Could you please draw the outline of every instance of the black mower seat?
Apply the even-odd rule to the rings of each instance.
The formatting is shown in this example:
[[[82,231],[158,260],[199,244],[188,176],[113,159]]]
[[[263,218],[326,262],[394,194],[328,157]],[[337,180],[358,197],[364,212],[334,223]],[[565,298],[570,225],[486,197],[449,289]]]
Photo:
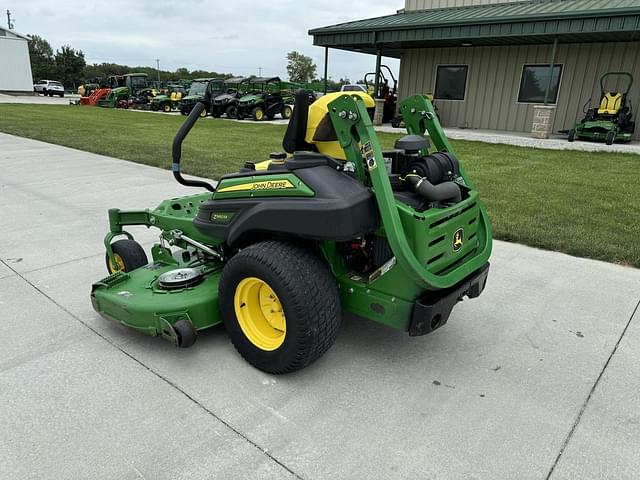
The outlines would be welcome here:
[[[305,138],[307,131],[309,104],[309,93],[302,89],[296,91],[293,112],[289,122],[288,127],[283,140],[283,149],[288,153],[292,154],[298,151],[303,151],[312,152],[317,151],[315,146],[306,142]]]

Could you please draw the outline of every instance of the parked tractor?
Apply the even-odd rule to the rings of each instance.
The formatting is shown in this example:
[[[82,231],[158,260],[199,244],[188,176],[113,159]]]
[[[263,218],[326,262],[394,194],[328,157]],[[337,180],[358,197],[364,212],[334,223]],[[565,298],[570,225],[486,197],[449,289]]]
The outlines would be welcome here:
[[[111,85],[111,91],[104,99],[98,100],[97,105],[101,107],[110,108],[114,108],[118,106],[124,106],[130,97],[134,96],[138,96],[140,92],[147,88],[147,74],[143,73],[133,73],[120,76],[109,77]]]
[[[166,93],[160,94],[153,97],[150,102],[150,108],[154,111],[162,111],[167,113],[178,109],[180,102],[186,93],[186,89],[181,85],[175,84],[168,85]]]

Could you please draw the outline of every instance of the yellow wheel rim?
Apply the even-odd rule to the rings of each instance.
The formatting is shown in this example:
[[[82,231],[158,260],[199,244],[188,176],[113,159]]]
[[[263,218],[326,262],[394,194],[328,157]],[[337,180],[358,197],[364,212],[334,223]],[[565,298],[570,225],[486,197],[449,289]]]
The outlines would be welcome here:
[[[292,113],[292,109],[290,107],[286,107],[284,111],[284,115],[285,119],[287,119],[291,117]]]
[[[261,110],[257,110],[255,114],[257,120],[263,120],[264,116],[264,112]]]
[[[207,111],[205,110],[203,110],[200,115],[200,117],[206,117],[207,115]]]
[[[286,334],[286,320],[282,305],[274,290],[264,281],[255,277],[249,277],[242,280],[237,286],[234,297],[234,305],[235,313],[242,331],[248,340],[259,349],[266,351],[273,351],[279,348],[284,342]]]
[[[171,106],[169,105],[165,105],[163,108],[165,112],[170,112],[171,110]]]
[[[109,271],[110,273],[114,273],[118,271],[124,272],[126,269],[125,264],[122,258],[119,254],[114,254],[114,261],[109,262]]]

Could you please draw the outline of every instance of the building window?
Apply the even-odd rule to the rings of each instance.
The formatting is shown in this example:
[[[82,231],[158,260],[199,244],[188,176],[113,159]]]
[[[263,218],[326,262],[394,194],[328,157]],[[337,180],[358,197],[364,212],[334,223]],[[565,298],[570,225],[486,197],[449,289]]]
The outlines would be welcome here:
[[[434,98],[441,100],[465,100],[466,87],[468,70],[468,65],[439,65],[437,68],[435,94]]]
[[[546,90],[549,84],[550,66],[548,65],[524,65],[521,80],[518,98],[518,102],[523,103],[544,103]],[[549,103],[555,104],[557,100],[562,72],[562,64],[554,64],[548,98]]]

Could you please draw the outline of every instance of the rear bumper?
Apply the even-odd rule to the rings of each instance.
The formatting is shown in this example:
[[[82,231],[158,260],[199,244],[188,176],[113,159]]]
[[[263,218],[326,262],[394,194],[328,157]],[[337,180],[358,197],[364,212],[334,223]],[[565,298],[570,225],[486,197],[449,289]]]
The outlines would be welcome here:
[[[415,302],[409,326],[409,336],[418,336],[427,334],[446,324],[453,308],[463,297],[476,298],[481,294],[485,287],[489,272],[490,264],[487,262],[484,266],[457,284],[447,289],[427,292]]]

